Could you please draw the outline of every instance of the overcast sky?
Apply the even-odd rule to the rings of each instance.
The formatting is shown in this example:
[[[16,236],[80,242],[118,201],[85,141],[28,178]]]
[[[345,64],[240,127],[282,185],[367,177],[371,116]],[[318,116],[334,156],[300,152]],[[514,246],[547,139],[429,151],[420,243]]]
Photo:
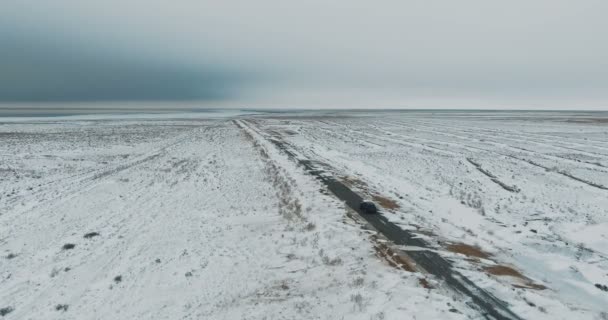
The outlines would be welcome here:
[[[312,107],[507,108],[608,109],[608,0],[519,0],[503,1],[481,0],[440,1],[426,0],[314,0],[300,1],[278,0],[235,1],[177,0],[132,0],[76,1],[3,0],[0,11],[0,101],[47,101],[200,100],[203,106],[266,107]]]

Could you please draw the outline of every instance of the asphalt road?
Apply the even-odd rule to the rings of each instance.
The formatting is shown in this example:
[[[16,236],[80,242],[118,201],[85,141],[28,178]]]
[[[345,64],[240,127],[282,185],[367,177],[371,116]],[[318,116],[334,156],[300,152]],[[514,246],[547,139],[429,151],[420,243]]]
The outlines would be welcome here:
[[[338,198],[344,201],[346,205],[356,212],[379,232],[396,245],[412,246],[432,249],[427,242],[417,237],[409,231],[402,229],[383,216],[381,211],[377,214],[367,214],[358,209],[363,198],[344,184],[336,179],[321,168],[329,165],[320,162],[298,157],[291,151],[291,147],[279,137],[274,136],[269,139],[278,149],[287,154],[290,158],[303,166],[308,173],[314,176],[319,180]],[[522,319],[509,309],[508,305],[488,292],[477,286],[470,280],[455,270],[450,262],[432,250],[413,250],[404,252],[427,272],[443,280],[451,288],[469,297],[471,301],[487,319],[505,320]],[[251,127],[251,123],[246,123]]]

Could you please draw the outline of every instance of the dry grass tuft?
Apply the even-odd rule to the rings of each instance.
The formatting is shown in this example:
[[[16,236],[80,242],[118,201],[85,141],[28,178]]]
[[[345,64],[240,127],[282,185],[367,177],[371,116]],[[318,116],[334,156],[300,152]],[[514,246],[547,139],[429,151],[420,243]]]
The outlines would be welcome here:
[[[404,270],[410,272],[416,272],[414,265],[408,258],[398,253],[397,253],[386,245],[382,243],[377,243],[374,247],[377,256],[385,260],[392,267],[398,269]]]
[[[419,284],[424,288],[428,289],[432,289],[433,288],[430,284],[426,278],[420,278],[419,280]]]

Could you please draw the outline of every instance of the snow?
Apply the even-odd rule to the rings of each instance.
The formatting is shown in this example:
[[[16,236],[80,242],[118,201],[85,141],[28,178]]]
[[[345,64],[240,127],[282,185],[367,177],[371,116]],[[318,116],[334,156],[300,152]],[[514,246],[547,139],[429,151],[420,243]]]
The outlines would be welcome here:
[[[327,164],[334,176],[362,182],[352,186],[368,199],[378,194],[396,202],[400,208],[383,210],[387,218],[403,228],[417,232],[434,246],[432,250],[452,260],[458,271],[505,302],[523,319],[606,319],[608,295],[595,284],[608,285],[608,189],[608,145],[608,125],[573,113],[483,112],[324,112],[274,113],[232,111],[207,113],[98,115],[0,119],[0,308],[11,307],[6,319],[475,319],[483,317],[463,297],[429,275],[393,268],[374,252],[373,230],[350,218],[348,209],[317,181],[266,139],[266,135],[277,135],[303,157]],[[478,258],[447,250],[452,242],[475,246],[489,257]],[[508,266],[524,277],[491,275],[483,269],[490,266]],[[423,278],[433,285],[429,290],[420,283]],[[403,245],[400,250],[424,250]],[[75,244],[74,249],[63,249],[64,244]],[[67,310],[56,310],[58,305],[67,305]],[[90,232],[100,235],[84,238]],[[534,289],[530,284],[547,287]]]
[[[197,115],[190,117],[72,117],[3,121],[0,127],[0,308],[11,307],[6,319],[283,319],[305,318],[394,319],[464,319],[481,317],[463,298],[444,288],[426,289],[419,283],[423,275],[395,269],[377,257],[367,231],[347,216],[344,205],[323,191],[320,184],[259,136],[249,136],[231,120],[232,116],[207,118]],[[74,244],[73,249],[64,249],[65,244]],[[85,238],[92,231],[100,235]]]
[[[380,194],[398,202],[400,208],[388,215],[390,220],[432,231],[433,237],[424,237],[436,242],[437,250],[445,250],[445,243],[463,243],[478,247],[489,254],[493,263],[514,268],[534,283],[546,286],[546,290],[514,289],[509,284],[518,284],[518,279],[488,275],[479,271],[487,262],[472,263],[463,257],[455,262],[469,277],[512,305],[525,318],[577,319],[605,317],[608,295],[594,285],[608,283],[608,262],[606,236],[608,216],[608,128],[603,121],[581,121],[577,113],[482,112],[430,112],[391,112],[359,113],[355,116],[339,114],[323,117],[288,117],[259,120],[264,131],[293,133],[281,135],[287,142],[309,158],[331,164],[337,176],[345,176],[367,182],[361,193]],[[533,307],[521,303],[524,297],[540,302]],[[604,113],[586,117],[603,119]]]

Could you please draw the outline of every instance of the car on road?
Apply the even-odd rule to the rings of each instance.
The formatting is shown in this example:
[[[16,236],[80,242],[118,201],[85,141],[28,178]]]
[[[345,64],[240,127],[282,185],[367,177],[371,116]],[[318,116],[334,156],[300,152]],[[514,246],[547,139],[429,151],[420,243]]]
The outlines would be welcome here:
[[[363,200],[360,204],[359,209],[363,212],[367,214],[376,214],[378,211],[377,206],[371,201],[367,200]]]

